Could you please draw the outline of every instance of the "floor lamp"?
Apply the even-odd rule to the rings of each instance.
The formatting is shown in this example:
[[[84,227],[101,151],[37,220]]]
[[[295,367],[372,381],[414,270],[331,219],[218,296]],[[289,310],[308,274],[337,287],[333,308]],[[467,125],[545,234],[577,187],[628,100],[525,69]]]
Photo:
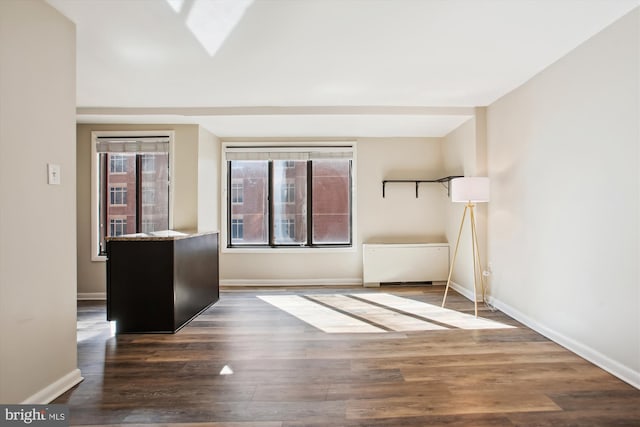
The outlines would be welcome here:
[[[474,208],[476,203],[489,201],[489,177],[464,177],[452,179],[450,183],[450,190],[452,202],[466,203],[459,230],[452,260],[442,303],[442,307],[444,307],[456,260],[465,219],[469,213],[471,228],[472,252],[473,257],[474,277],[474,305],[475,315],[477,318],[477,299],[476,295],[477,289],[478,277],[480,277],[481,288],[484,301],[484,295],[485,287],[481,264],[479,251]]]

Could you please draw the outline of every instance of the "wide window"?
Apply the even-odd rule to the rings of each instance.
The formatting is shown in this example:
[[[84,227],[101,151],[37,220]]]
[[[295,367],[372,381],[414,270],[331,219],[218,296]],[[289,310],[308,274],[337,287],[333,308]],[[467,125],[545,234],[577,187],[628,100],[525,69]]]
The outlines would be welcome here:
[[[169,137],[94,136],[96,179],[95,185],[96,197],[96,215],[97,255],[104,255],[106,250],[106,237],[169,229]]]
[[[352,246],[352,147],[336,147],[227,147],[225,153],[227,165],[227,247],[292,247]]]

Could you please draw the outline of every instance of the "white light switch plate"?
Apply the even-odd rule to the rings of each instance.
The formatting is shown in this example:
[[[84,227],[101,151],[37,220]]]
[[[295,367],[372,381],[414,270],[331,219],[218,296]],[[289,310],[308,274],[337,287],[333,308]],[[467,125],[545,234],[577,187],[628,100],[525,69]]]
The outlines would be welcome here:
[[[61,181],[61,169],[60,165],[56,164],[47,164],[48,178],[48,184],[53,185],[60,185]]]

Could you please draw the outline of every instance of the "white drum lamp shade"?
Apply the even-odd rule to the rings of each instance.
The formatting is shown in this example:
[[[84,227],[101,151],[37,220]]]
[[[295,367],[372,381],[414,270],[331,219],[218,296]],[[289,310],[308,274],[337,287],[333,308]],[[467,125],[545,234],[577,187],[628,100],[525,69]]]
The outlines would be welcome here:
[[[451,188],[451,198],[452,202],[462,202],[467,203],[472,202],[489,202],[490,198],[490,183],[488,177],[465,177],[452,179],[450,184]]]

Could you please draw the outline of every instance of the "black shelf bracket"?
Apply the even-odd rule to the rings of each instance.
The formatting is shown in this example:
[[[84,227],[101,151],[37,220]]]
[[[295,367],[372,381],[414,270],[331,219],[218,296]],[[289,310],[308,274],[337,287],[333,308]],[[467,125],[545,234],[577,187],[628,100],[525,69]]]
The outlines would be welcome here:
[[[396,180],[382,180],[382,197],[385,198],[386,192],[386,183],[415,183],[415,193],[417,199],[419,196],[419,183],[440,183],[447,188],[447,192],[448,196],[450,195],[449,184],[452,179],[456,178],[460,178],[463,176],[449,176],[441,178],[432,180],[412,180],[408,179]]]

